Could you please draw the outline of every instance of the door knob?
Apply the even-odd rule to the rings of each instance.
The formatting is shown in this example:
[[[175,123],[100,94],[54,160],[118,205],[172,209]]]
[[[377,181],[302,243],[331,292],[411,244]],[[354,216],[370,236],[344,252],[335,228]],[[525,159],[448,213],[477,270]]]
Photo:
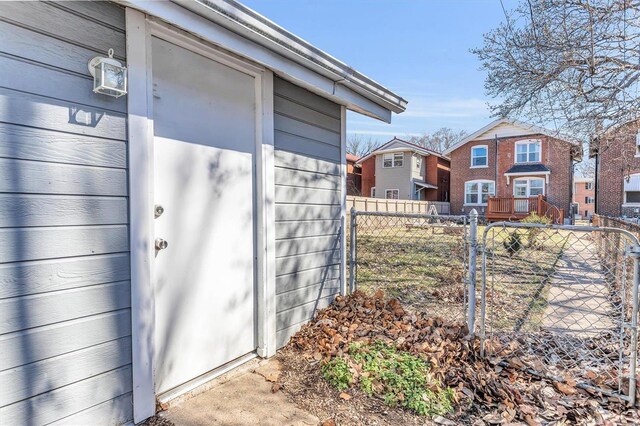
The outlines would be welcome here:
[[[164,212],[164,209],[162,205],[156,204],[154,208],[155,219],[161,216]]]
[[[168,246],[168,242],[165,240],[161,238],[156,238],[155,242],[155,246],[156,250],[162,250],[167,248]]]

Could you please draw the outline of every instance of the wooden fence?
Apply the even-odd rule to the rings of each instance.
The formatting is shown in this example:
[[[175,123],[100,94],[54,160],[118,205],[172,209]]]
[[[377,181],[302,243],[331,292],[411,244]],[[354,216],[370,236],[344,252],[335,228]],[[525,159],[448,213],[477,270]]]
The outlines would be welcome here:
[[[444,202],[385,199],[355,196],[346,196],[347,214],[353,206],[357,211],[386,212],[417,213],[429,214],[450,215],[450,203]]]

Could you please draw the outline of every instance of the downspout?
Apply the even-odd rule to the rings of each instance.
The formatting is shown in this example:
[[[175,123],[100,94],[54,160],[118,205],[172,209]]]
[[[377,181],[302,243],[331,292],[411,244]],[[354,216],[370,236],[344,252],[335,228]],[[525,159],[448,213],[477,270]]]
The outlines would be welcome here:
[[[495,182],[494,186],[496,194],[493,195],[497,197],[498,177],[498,138],[497,134],[498,133],[494,134],[495,148],[495,163],[494,182]]]
[[[570,157],[570,168],[569,191],[569,208],[566,214],[570,215],[570,222],[573,226],[575,223],[575,215],[572,208],[574,203],[573,200],[573,196],[575,169],[576,162],[572,154]]]
[[[596,151],[595,158],[594,182],[594,214],[600,214],[599,203],[599,180],[600,182],[599,173],[599,168],[600,156],[598,151]]]

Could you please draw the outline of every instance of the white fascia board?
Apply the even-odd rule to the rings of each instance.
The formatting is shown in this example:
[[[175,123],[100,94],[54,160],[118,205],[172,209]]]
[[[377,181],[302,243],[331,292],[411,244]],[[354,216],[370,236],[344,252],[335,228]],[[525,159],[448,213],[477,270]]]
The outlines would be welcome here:
[[[552,172],[548,171],[538,171],[534,172],[520,172],[508,173],[504,173],[505,176],[528,176],[530,175],[534,177],[537,175],[548,175]]]
[[[355,162],[355,165],[360,165],[366,160],[373,156],[386,153],[399,152],[404,152],[409,151],[421,155],[426,156],[433,155],[440,158],[450,161],[450,157],[437,153],[437,152],[424,149],[424,150],[412,145],[407,144],[405,141],[400,140],[396,138],[386,143],[379,148],[375,150],[363,157],[362,157]],[[385,149],[384,147],[392,143],[404,143],[406,148],[399,148]]]
[[[344,78],[308,60],[303,66],[299,60],[290,59],[294,53],[272,42],[274,46],[267,47],[254,41],[256,34],[236,23],[233,31],[216,22],[227,18],[199,2],[187,2],[180,0],[180,4],[166,1],[132,0],[115,0],[124,6],[133,8],[178,27],[204,40],[242,57],[246,58],[272,70],[277,75],[319,95],[359,113],[390,123],[391,119],[391,112],[399,108],[381,99],[373,100],[351,89],[352,84]],[[227,19],[226,27],[233,22]],[[405,111],[403,106],[398,112]]]

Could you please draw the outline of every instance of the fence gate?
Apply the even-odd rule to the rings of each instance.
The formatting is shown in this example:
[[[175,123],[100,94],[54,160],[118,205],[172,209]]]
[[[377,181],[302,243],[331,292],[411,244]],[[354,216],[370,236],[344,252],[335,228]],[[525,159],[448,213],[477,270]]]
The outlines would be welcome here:
[[[350,247],[350,291],[359,290],[371,293],[381,289],[387,296],[399,299],[406,307],[451,319],[465,320],[467,309],[468,251],[468,238],[469,234],[468,219],[464,216],[442,216],[438,215],[356,211],[351,209],[349,240]]]
[[[480,335],[484,355],[510,352],[511,365],[564,383],[617,397],[634,403],[636,392],[638,293],[638,239],[629,232],[616,228],[581,227],[522,223],[496,223],[485,227],[482,239],[482,275],[479,306]]]

